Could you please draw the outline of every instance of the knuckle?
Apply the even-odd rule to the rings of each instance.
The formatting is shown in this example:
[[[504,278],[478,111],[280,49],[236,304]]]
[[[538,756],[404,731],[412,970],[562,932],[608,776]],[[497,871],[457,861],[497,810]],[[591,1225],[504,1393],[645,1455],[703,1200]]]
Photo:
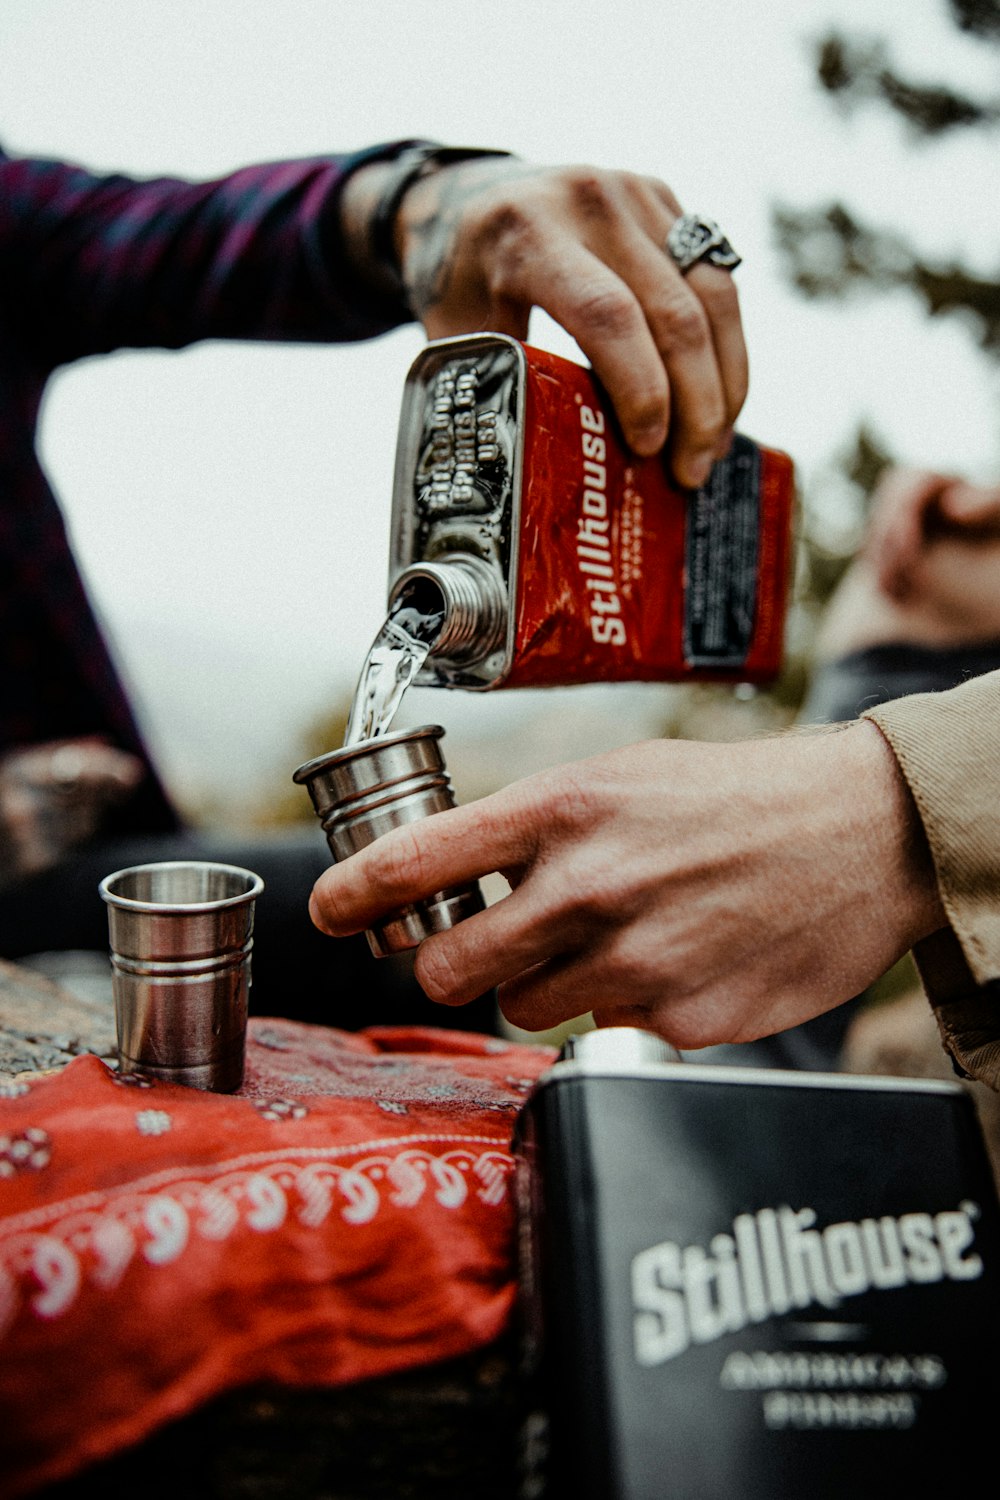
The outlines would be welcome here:
[[[581,849],[568,864],[564,890],[550,903],[555,907],[562,906],[569,924],[578,929],[582,938],[592,935],[595,929],[619,926],[630,918],[631,902],[617,861],[596,859],[592,853],[586,856]]]
[[[662,179],[646,175],[643,180],[645,186],[657,204],[664,206],[670,211],[674,218],[679,217],[683,211],[680,203],[672,189]]]
[[[423,886],[425,862],[420,843],[414,830],[404,826],[394,831],[392,837],[381,842],[370,879],[376,895],[390,899],[411,892]]]
[[[638,219],[659,242],[665,238],[665,230],[660,234],[660,227],[665,206],[676,217],[682,212],[671,190],[661,179],[646,174],[624,171],[614,174],[622,195]]]
[[[711,343],[710,331],[706,314],[702,304],[683,287],[679,294],[670,298],[659,307],[651,311],[650,318],[658,345],[674,353],[697,353]]]
[[[571,779],[567,778],[564,784],[554,786],[544,802],[544,810],[539,809],[539,813],[546,826],[563,837],[574,832],[579,826],[582,818],[586,816],[584,797],[582,790],[578,793]]]
[[[593,337],[620,340],[634,333],[639,323],[639,309],[634,295],[623,285],[584,286],[580,289],[577,298],[577,311],[581,322]]]
[[[483,212],[480,232],[482,236],[501,241],[516,242],[532,234],[534,229],[534,217],[527,209],[523,203],[505,194],[498,196]]]
[[[652,427],[656,422],[664,420],[668,399],[668,386],[665,378],[662,382],[648,383],[643,390],[636,395],[629,404],[628,415],[637,428]]]
[[[421,944],[415,960],[414,971],[420,985],[431,1001],[438,1003],[456,1003],[464,998],[461,993],[461,975],[455,962],[452,947],[446,936],[442,935]]]
[[[614,174],[594,167],[578,167],[571,170],[569,177],[569,190],[574,206],[580,214],[587,218],[607,219],[615,210],[618,195],[615,186],[615,180],[625,174]]]
[[[497,198],[483,210],[478,233],[478,246],[485,252],[518,261],[535,250],[539,234],[537,213],[526,203],[505,195]]]
[[[564,817],[571,807],[570,777],[563,778],[556,772],[545,770],[510,784],[497,800],[494,813],[498,828],[502,823],[511,824],[526,831],[526,844],[534,845],[533,833],[543,827],[554,835],[563,831]],[[530,851],[527,846],[524,851],[526,858]]]
[[[598,927],[608,928],[616,926],[629,917],[630,913],[620,882],[613,871],[590,871],[577,888],[575,905],[578,917],[582,918],[587,933]]]
[[[538,825],[557,832],[562,837],[592,828],[601,814],[605,799],[604,787],[587,772],[585,765],[570,763],[551,772],[544,772],[520,785],[521,795],[527,799],[523,814],[535,819]]]

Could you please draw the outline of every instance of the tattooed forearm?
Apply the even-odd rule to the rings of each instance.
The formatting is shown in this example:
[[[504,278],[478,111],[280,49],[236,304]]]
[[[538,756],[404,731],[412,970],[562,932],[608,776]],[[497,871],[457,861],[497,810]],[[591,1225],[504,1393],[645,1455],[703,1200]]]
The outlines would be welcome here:
[[[447,303],[463,278],[462,265],[471,248],[475,249],[476,270],[480,272],[485,258],[479,253],[483,238],[491,234],[497,213],[502,217],[507,204],[495,189],[516,179],[519,184],[543,174],[541,169],[507,158],[448,167],[417,183],[403,201],[399,237],[402,243],[401,264],[410,305],[416,317],[423,319],[429,313]],[[475,289],[481,297],[489,295],[483,282]]]

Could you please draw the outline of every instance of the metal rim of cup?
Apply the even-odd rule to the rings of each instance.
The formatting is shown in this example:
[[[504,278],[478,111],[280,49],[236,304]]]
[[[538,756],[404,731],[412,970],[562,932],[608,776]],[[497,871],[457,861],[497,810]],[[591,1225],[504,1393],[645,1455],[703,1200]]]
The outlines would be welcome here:
[[[104,877],[99,884],[100,897],[109,905],[121,910],[155,915],[164,913],[195,914],[239,906],[257,898],[264,889],[264,882],[259,875],[242,867],[212,861],[176,860],[147,863],[123,868]],[[223,872],[228,875],[243,877],[246,883],[246,890],[231,895],[184,902],[172,900],[157,901],[126,896],[114,891],[114,884],[127,878],[158,872],[197,870]]]
[[[394,745],[423,738],[442,738],[445,730],[439,725],[425,725],[413,729],[403,730],[366,740],[325,753],[299,766],[293,773],[292,780],[299,784],[305,784],[318,773],[332,766],[344,764],[352,759],[370,756]]]

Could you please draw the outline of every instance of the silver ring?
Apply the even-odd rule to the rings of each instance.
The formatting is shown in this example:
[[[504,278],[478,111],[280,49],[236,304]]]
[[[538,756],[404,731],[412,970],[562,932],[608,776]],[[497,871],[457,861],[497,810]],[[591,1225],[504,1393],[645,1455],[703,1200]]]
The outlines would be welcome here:
[[[693,214],[684,214],[675,221],[668,234],[665,248],[682,273],[686,273],[695,265],[704,260],[717,267],[731,271],[741,263],[741,258],[735,251],[716,221]]]

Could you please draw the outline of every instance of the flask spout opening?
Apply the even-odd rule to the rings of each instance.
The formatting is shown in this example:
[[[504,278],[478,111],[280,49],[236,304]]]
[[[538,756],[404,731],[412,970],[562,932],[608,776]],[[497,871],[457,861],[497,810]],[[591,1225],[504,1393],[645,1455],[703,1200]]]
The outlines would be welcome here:
[[[496,571],[474,554],[452,553],[433,561],[412,564],[401,572],[392,584],[389,596],[390,613],[394,614],[401,608],[411,609],[419,621],[417,629],[426,632],[417,638],[433,641],[429,657],[467,665],[481,661],[503,645],[506,634],[506,598],[503,585]]]

